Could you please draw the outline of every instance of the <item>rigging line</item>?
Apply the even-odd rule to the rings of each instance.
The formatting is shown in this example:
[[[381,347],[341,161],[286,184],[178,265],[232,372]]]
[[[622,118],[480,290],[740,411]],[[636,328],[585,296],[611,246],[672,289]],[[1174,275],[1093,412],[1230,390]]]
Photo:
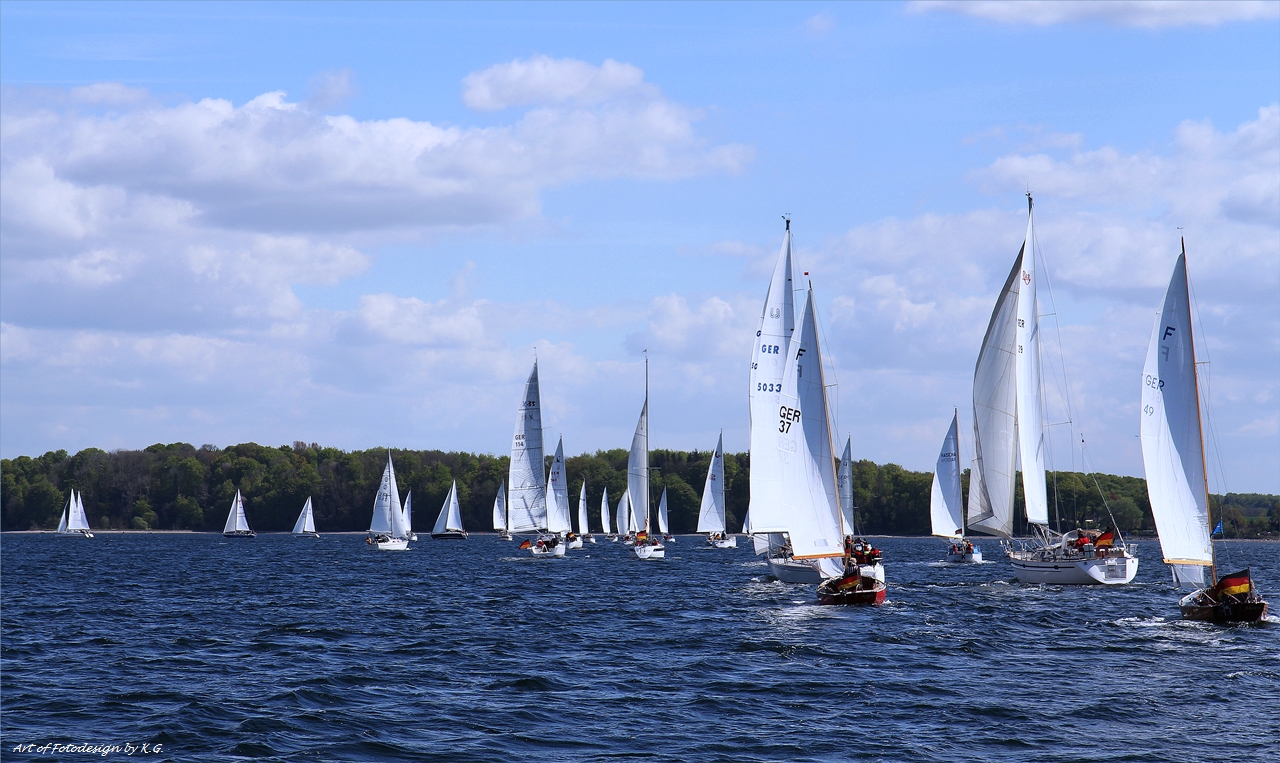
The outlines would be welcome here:
[[[1101,496],[1111,522],[1117,533],[1121,535],[1121,544],[1124,545],[1123,535],[1115,520],[1108,503],[1105,493],[1102,489],[1093,470],[1089,468],[1087,457],[1085,453],[1085,441],[1082,433],[1080,440],[1081,444],[1082,466],[1088,470],[1087,472],[1091,477]]]
[[[1211,393],[1211,375],[1210,371],[1211,359],[1201,312],[1198,306],[1198,300],[1194,287],[1188,274],[1187,281],[1195,311],[1193,320],[1197,319],[1200,326],[1198,334],[1200,338],[1200,346],[1204,352],[1205,361],[1198,361],[1196,365],[1205,365],[1204,382],[1203,386],[1201,406],[1213,446],[1214,456],[1214,462],[1218,470],[1218,480],[1225,500],[1227,489],[1227,480],[1225,468],[1210,405]],[[1195,370],[1199,377],[1199,368]]]
[[[1058,351],[1062,375],[1061,387],[1065,404],[1067,409],[1067,421],[1074,422],[1074,414],[1070,391],[1070,383],[1065,364],[1065,352],[1061,335],[1061,325],[1057,318],[1056,300],[1046,260],[1039,242],[1038,234],[1033,223],[1032,228],[1033,257],[1038,252],[1042,267],[1038,271],[1043,273],[1050,300],[1053,306],[1053,310],[1051,314],[1054,318],[1055,330],[1058,346]],[[1075,471],[1074,445],[1071,450],[1072,471]],[[1071,433],[1074,440],[1074,428]],[[1034,220],[1034,209],[1032,215]]]

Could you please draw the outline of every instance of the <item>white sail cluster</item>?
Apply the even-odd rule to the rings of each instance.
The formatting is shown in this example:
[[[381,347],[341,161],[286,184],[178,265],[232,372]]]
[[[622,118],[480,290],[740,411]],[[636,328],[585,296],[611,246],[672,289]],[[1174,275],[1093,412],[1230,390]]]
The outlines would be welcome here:
[[[388,458],[375,500],[369,532],[375,535],[385,535],[394,539],[406,538],[407,533],[404,524],[404,516],[401,504],[391,456],[388,451]]]
[[[240,490],[237,490],[224,527],[224,534],[229,533],[237,533],[252,532],[246,517],[243,501]]]
[[[312,498],[308,497],[300,514],[291,532],[295,535],[310,534],[315,534],[316,532],[314,521]]]
[[[457,487],[455,479],[445,500],[432,531],[434,535],[449,532],[464,532],[457,493]]]

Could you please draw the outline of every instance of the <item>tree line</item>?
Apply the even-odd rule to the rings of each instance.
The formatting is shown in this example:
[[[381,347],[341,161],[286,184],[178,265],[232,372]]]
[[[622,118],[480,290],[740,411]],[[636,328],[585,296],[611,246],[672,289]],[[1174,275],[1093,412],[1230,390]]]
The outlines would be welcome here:
[[[383,449],[350,451],[299,442],[276,447],[247,443],[221,448],[177,443],[108,452],[93,447],[69,456],[64,450],[0,461],[0,530],[55,529],[71,489],[80,490],[90,522],[95,529],[152,529],[221,530],[237,489],[242,493],[251,525],[258,531],[289,531],[307,498],[312,497],[317,528],[322,532],[365,531],[389,451]],[[472,531],[490,531],[495,497],[508,472],[509,457],[458,452],[391,449],[401,500],[412,490],[415,530],[428,531],[455,480],[465,526]],[[1046,478],[1049,490],[1051,527],[1117,526],[1125,532],[1155,530],[1143,479],[1113,475],[1050,471]],[[853,488],[858,531],[869,534],[926,535],[930,532],[929,508],[932,474],[862,459],[853,464]],[[654,450],[650,452],[652,511],[666,488],[671,532],[694,533],[711,451]],[[626,486],[627,450],[613,449],[566,458],[571,508],[576,521],[577,496],[585,479],[590,527],[599,532],[601,495],[607,490],[612,515]],[[1227,537],[1257,537],[1280,532],[1280,495],[1230,494],[1210,497],[1214,523],[1221,517]],[[725,453],[726,524],[731,531],[739,531],[749,503],[749,454]],[[1014,515],[1021,518],[1022,489],[1018,479]],[[1025,522],[1015,524],[1015,534],[1025,533]],[[967,496],[968,470],[961,480]]]

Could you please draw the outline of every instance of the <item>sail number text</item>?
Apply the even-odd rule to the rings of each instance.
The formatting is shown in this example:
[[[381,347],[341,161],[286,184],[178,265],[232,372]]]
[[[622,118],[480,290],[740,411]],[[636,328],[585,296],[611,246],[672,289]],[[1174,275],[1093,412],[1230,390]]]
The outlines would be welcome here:
[[[775,345],[765,344],[761,346],[762,353],[767,354],[780,354],[780,345]]]
[[[801,416],[801,411],[796,408],[792,408],[788,406],[781,406],[779,410],[780,420],[779,431],[783,433],[788,433],[792,424],[800,420]]]
[[[757,391],[766,392],[781,392],[781,384],[775,383],[761,383],[757,382]]]

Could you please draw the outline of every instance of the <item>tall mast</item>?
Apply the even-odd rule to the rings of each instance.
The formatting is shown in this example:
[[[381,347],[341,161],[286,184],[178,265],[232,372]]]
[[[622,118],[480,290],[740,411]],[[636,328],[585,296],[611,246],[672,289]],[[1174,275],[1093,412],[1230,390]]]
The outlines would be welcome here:
[[[649,490],[649,458],[648,435],[648,417],[647,412],[649,393],[649,370],[647,352],[646,348],[645,353],[645,409],[646,413],[645,420],[645,442],[644,475],[645,496],[644,496],[645,530],[647,535],[650,528],[650,514],[649,505],[650,501]]]
[[[958,475],[962,475],[962,471],[961,466],[963,463],[960,456],[960,428],[958,424],[958,408],[953,408],[954,421],[956,422],[956,466]],[[961,504],[960,508],[961,524],[961,538],[967,537],[967,512],[964,502],[964,491],[962,491],[960,496]]]
[[[1188,329],[1191,336],[1190,348],[1193,364],[1193,383],[1195,390],[1197,421],[1200,431],[1200,451],[1202,462],[1203,485],[1207,517],[1211,522],[1211,504],[1207,476],[1207,462],[1205,453],[1198,376],[1198,364],[1196,360],[1193,324],[1189,322]],[[1186,279],[1185,285],[1188,302],[1188,315],[1190,319],[1190,300],[1189,277],[1186,272],[1185,237],[1180,237],[1182,258],[1184,263],[1184,275]],[[1210,532],[1210,549],[1214,561],[1210,563],[1211,586],[1216,584],[1216,549],[1213,543],[1211,525]]]

